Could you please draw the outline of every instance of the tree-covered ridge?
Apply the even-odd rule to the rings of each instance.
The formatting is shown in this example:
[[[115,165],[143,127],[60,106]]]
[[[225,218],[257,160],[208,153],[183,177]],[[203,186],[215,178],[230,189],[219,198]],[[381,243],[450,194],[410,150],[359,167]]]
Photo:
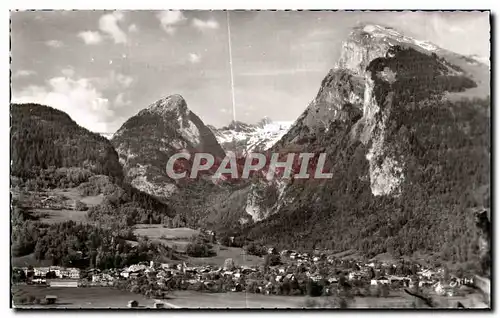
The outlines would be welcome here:
[[[401,110],[392,114],[387,137],[389,146],[405,156],[405,172],[406,178],[401,196],[393,198],[372,196],[367,178],[366,145],[351,140],[348,127],[332,124],[328,132],[305,147],[305,151],[326,150],[335,171],[333,179],[324,181],[309,181],[309,185],[296,185],[292,190],[296,195],[295,203],[250,229],[248,234],[253,238],[287,247],[306,248],[323,247],[339,251],[356,248],[371,256],[388,251],[396,255],[410,255],[415,252],[436,253],[439,259],[473,263],[477,257],[477,232],[474,225],[474,217],[468,208],[490,205],[490,135],[489,100],[465,100],[454,103],[443,100],[411,109],[400,104]]]
[[[86,224],[78,224],[72,221],[50,225],[30,220],[27,213],[20,208],[14,207],[12,215],[12,256],[21,256],[33,253],[37,260],[48,260],[54,265],[85,268],[94,267],[103,269],[108,268],[120,268],[143,261],[153,260],[167,254],[169,248],[147,241],[140,241],[137,246],[132,246],[126,241],[134,238],[131,229],[121,229],[114,227],[102,227]]]
[[[94,173],[108,175],[118,179],[122,179],[122,169],[118,161],[118,155],[109,141],[97,133],[93,133],[75,123],[66,113],[47,106],[35,104],[11,104],[11,156],[12,160],[11,171],[12,176],[27,177],[41,169],[46,169],[50,167],[77,167],[86,168]]]

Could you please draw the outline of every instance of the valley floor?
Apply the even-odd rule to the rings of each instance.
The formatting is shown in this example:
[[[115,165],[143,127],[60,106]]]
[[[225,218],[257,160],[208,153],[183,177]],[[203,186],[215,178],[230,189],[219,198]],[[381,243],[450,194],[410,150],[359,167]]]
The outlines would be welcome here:
[[[262,308],[270,309],[303,308],[309,303],[314,302],[317,308],[331,308],[328,304],[330,299],[323,297],[310,298],[303,296],[284,296],[253,294],[243,292],[233,293],[203,293],[191,291],[173,291],[167,299],[158,300],[150,299],[140,295],[107,287],[63,288],[20,285],[12,288],[13,295],[32,295],[39,298],[43,298],[47,295],[53,295],[58,297],[56,305],[33,305],[21,306],[13,304],[17,308],[91,308],[106,309],[127,308],[128,301],[133,300],[139,301],[139,308],[153,308],[156,302],[161,302],[165,304],[165,308],[183,308],[202,309],[215,308],[219,309],[228,308],[238,309],[249,308],[257,309]],[[349,304],[349,308],[413,308],[413,301],[400,292],[395,292],[388,297],[383,298],[375,297],[357,297]],[[487,308],[479,303],[473,294],[466,297],[451,297],[439,299],[443,307],[453,307],[457,300],[461,302],[468,308]]]

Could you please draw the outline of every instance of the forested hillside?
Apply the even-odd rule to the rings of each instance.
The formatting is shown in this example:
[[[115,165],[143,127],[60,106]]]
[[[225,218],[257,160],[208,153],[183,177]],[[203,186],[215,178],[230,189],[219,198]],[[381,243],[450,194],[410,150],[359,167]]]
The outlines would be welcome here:
[[[27,177],[41,169],[52,167],[79,167],[86,168],[96,174],[108,175],[118,179],[122,179],[122,169],[118,161],[118,155],[109,141],[97,133],[93,133],[79,126],[65,113],[50,107],[36,104],[12,104],[11,109],[11,156],[12,160],[11,175],[21,177]]]

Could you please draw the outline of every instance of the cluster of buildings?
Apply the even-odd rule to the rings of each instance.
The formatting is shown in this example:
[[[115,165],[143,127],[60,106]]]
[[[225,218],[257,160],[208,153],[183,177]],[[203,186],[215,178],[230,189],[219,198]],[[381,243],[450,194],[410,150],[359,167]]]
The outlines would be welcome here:
[[[58,266],[48,266],[46,267],[34,267],[32,268],[28,267],[24,267],[20,268],[25,272],[26,277],[30,277],[34,279],[56,278],[63,279],[67,278],[70,279],[80,279],[81,270],[77,268],[70,268]]]
[[[52,287],[77,287],[79,278],[81,277],[81,270],[77,268],[70,268],[58,266],[49,266],[45,267],[25,267],[19,268],[24,272],[25,276],[30,283],[35,284],[46,284]]]
[[[252,292],[269,294],[281,292],[287,282],[287,290],[292,286],[297,289],[302,289],[308,281],[321,282],[327,292],[339,284],[341,280],[349,283],[353,286],[372,286],[387,285],[393,288],[416,287],[433,289],[437,294],[452,296],[457,288],[463,285],[473,285],[473,278],[459,278],[444,273],[443,269],[434,270],[415,264],[395,264],[373,261],[367,263],[353,260],[342,259],[323,253],[301,253],[286,250],[279,252],[273,248],[269,248],[267,253],[280,256],[281,263],[273,266],[236,266],[230,258],[221,266],[206,265],[202,266],[189,266],[184,263],[173,264],[165,263],[145,262],[133,265],[120,269],[116,268],[104,270],[90,269],[82,273],[79,269],[54,266],[49,267],[23,268],[27,277],[32,277],[32,283],[41,283],[54,284],[58,286],[75,285],[68,281],[79,281],[79,285],[108,286],[118,281],[133,280],[144,277],[162,287],[168,285],[171,280],[181,281],[182,286],[201,285],[209,289],[223,282],[225,290],[238,292],[245,290]]]

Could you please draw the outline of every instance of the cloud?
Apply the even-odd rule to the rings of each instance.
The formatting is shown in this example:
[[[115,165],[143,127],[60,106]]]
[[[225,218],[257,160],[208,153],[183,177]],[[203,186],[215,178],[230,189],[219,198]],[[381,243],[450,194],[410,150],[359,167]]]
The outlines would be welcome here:
[[[256,70],[247,72],[237,73],[238,76],[256,77],[265,76],[271,76],[292,75],[302,73],[312,73],[325,72],[325,69],[307,68],[299,68],[295,69],[291,68],[292,69],[273,69],[275,70],[270,69]]]
[[[38,74],[35,71],[31,70],[17,70],[13,75],[13,77],[17,78],[22,77],[28,77]]]
[[[126,94],[122,93],[119,93],[116,97],[114,101],[114,105],[117,107],[121,107],[130,105],[131,103],[131,101],[127,99],[127,101],[124,96]]]
[[[109,90],[122,89],[130,87],[134,81],[133,77],[111,70],[107,76],[101,77],[95,77],[91,79],[94,84],[99,87],[103,90]]]
[[[116,74],[116,79],[119,84],[124,88],[125,88],[129,87],[132,83],[133,82],[133,78],[130,76],[119,73]]]
[[[34,102],[53,107],[61,110],[65,112],[80,125],[92,131],[103,132],[108,131],[108,121],[113,118],[115,114],[111,107],[109,102],[95,86],[93,86],[90,80],[85,78],[75,79],[64,77],[56,77],[49,80],[45,86],[40,86],[32,85],[21,90],[13,92],[13,102],[18,103],[23,103]]]
[[[57,48],[59,48],[63,46],[63,42],[62,42],[58,40],[48,40],[50,41],[46,41],[45,44],[50,47]]]
[[[219,23],[214,19],[213,18],[209,20],[204,21],[200,19],[196,18],[195,17],[192,21],[192,26],[199,30],[203,32],[203,31],[217,29],[219,28]]]
[[[138,32],[138,28],[136,24],[132,24],[128,27],[128,31],[132,33],[137,32]]]
[[[218,110],[222,113],[227,113],[227,109],[223,108],[222,108]]]
[[[99,32],[95,31],[83,31],[78,34],[78,35],[85,43],[89,45],[93,45],[101,43],[102,39],[102,38]]]
[[[65,76],[68,77],[73,77],[75,73],[74,69],[70,67],[62,69],[61,73]]]
[[[102,16],[99,21],[99,29],[106,34],[107,34],[113,38],[115,44],[127,43],[127,37],[126,33],[122,30],[118,24],[118,22],[124,20],[124,14],[120,12],[116,11],[115,12],[108,14]]]
[[[199,54],[193,53],[189,53],[188,58],[190,63],[195,64],[200,62],[201,60],[201,56]]]
[[[186,19],[182,11],[168,10],[166,11],[162,11],[157,14],[157,18],[160,20],[160,24],[163,30],[167,33],[171,35],[175,33],[176,29],[175,25],[176,25],[186,20]]]

